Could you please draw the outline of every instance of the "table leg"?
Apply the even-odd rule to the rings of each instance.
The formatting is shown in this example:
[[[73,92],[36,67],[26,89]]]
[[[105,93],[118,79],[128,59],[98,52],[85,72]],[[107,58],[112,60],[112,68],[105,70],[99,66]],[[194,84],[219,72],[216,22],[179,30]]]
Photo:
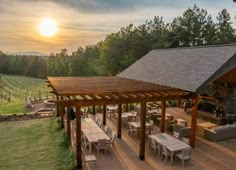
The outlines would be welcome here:
[[[173,161],[174,152],[171,152],[171,163],[172,165]]]

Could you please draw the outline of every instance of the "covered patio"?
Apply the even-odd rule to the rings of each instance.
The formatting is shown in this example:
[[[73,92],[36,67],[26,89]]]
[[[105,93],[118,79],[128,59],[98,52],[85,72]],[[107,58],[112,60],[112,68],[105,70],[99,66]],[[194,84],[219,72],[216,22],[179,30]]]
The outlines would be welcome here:
[[[128,111],[128,103],[141,103],[141,110],[140,119],[141,125],[140,129],[139,157],[141,160],[145,160],[145,133],[146,111],[146,106],[147,102],[156,101],[161,101],[161,114],[160,131],[165,132],[165,124],[166,100],[177,100],[185,98],[191,98],[193,102],[192,109],[191,131],[190,144],[193,148],[195,146],[197,107],[197,96],[193,93],[175,88],[168,87],[140,81],[117,77],[48,77],[48,86],[52,87],[53,91],[52,91],[57,97],[57,105],[61,118],[62,128],[63,126],[63,118],[65,114],[65,107],[76,107],[76,156],[77,168],[82,168],[81,145],[81,107],[86,106],[93,106],[93,111],[95,114],[95,105],[103,105],[103,112],[102,121],[105,126],[106,122],[106,105],[114,104],[118,104],[117,134],[117,138],[122,138],[121,117],[123,104],[126,106],[124,110]],[[66,128],[69,139],[71,134],[70,120],[67,114],[67,119]]]

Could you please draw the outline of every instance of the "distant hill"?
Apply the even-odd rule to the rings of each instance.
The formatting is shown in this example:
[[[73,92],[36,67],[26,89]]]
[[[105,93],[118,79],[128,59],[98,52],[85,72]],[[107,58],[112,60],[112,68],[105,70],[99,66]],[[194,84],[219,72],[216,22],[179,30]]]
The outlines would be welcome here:
[[[10,54],[16,55],[27,56],[47,56],[49,55],[38,52],[32,51],[28,51],[30,52],[21,52],[7,53]]]

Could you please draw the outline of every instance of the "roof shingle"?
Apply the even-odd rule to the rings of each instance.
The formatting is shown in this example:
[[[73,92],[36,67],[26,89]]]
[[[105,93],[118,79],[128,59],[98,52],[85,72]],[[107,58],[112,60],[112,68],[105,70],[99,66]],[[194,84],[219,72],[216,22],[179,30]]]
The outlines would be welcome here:
[[[122,72],[116,76],[120,77],[138,80],[152,83],[181,89],[189,91],[196,92],[199,87],[205,82],[233,56],[235,56],[236,52],[236,44],[230,44],[232,45],[216,46],[195,47],[189,48],[181,48],[165,49],[153,50]]]

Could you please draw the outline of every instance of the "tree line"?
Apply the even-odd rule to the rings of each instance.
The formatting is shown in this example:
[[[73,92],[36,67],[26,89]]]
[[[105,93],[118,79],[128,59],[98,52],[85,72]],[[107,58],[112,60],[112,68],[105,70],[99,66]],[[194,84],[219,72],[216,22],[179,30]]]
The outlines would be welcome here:
[[[119,31],[106,36],[106,38],[95,45],[89,45],[84,48],[80,47],[69,56],[67,49],[62,49],[61,52],[54,54],[52,52],[48,58],[37,57],[9,56],[1,52],[0,55],[0,72],[10,74],[20,74],[35,77],[44,78],[47,76],[100,76],[115,75],[122,71],[153,49],[165,48],[184,47],[211,45],[234,43],[236,42],[236,37],[234,28],[233,28],[230,14],[224,9],[218,13],[218,15],[214,21],[206,9],[201,9],[195,5],[191,8],[188,8],[182,15],[177,17],[170,23],[165,23],[163,17],[155,16],[153,20],[148,20],[143,24],[136,26],[132,24],[120,29]]]

